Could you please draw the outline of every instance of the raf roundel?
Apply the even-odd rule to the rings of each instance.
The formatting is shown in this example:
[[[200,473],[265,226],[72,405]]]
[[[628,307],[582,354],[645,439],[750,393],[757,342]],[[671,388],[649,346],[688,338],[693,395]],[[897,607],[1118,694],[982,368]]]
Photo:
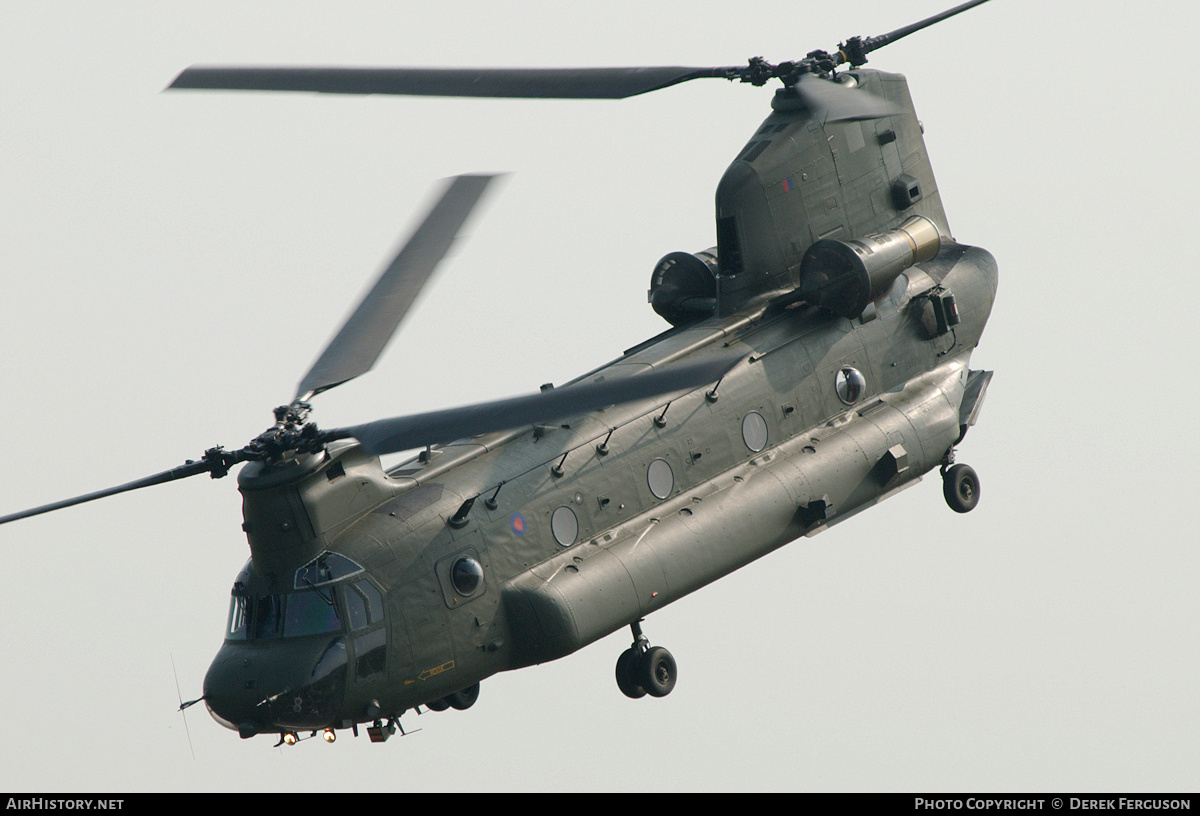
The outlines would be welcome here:
[[[510,529],[516,536],[520,537],[524,535],[526,531],[526,524],[523,515],[519,513],[514,513],[510,519]]]

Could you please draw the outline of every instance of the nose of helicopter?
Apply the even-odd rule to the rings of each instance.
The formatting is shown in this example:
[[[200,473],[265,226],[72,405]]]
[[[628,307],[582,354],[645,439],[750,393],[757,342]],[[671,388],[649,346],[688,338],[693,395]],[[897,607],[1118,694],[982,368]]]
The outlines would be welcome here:
[[[260,641],[243,643],[225,642],[210,666],[204,681],[204,699],[210,713],[220,724],[237,731],[244,739],[261,733],[330,727],[336,725],[344,697],[347,660],[344,638],[338,637],[331,640],[312,639]]]

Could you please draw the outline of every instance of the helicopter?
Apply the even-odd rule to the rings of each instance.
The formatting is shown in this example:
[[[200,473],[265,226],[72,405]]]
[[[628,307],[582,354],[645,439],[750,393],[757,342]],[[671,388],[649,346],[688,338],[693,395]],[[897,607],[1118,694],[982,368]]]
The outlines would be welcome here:
[[[309,420],[310,398],[367,372],[490,180],[464,175],[450,183],[440,201],[262,435],[240,450],[211,449],[199,460],[133,483],[36,509],[40,512],[201,473],[219,477],[238,464],[251,559],[234,584],[226,640],[205,681],[204,701],[216,718],[247,736],[370,726],[372,739],[386,739],[411,708],[469,708],[487,675],[559,658],[626,626],[634,642],[617,660],[617,684],[628,697],[669,695],[678,675],[673,656],[641,632],[648,614],[799,536],[816,534],[914,484],[934,467],[942,470],[948,504],[965,513],[979,500],[978,476],[953,460],[956,447],[977,418],[991,374],[968,368],[995,293],[995,263],[985,251],[952,242],[904,79],[861,68],[869,51],[978,2],[880,38],[853,39],[837,52],[775,66],[758,59],[738,69],[609,69],[558,71],[188,69],[173,87],[230,87],[341,92],[448,93],[469,84],[470,95],[572,96],[631,95],[706,76],[759,84],[781,80],[772,111],[717,186],[717,247],[697,253],[670,253],[654,268],[648,300],[672,328],[570,384],[521,400],[325,431]],[[416,448],[423,453],[384,472],[377,456]]]

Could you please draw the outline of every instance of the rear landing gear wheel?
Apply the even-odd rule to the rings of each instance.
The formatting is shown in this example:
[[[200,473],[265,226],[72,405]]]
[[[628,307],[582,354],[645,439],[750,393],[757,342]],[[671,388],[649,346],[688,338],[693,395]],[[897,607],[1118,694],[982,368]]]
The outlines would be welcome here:
[[[672,691],[677,679],[677,665],[669,651],[661,647],[652,647],[642,632],[639,621],[630,625],[635,639],[633,644],[619,656],[615,672],[617,684],[622,693],[634,700],[645,696],[664,697]]]
[[[661,647],[653,647],[641,656],[640,669],[640,681],[646,692],[655,697],[664,697],[672,691],[677,679],[677,664],[669,651]]]
[[[632,646],[620,655],[616,664],[616,681],[621,692],[631,699],[637,699],[645,696],[647,692],[636,680],[641,659],[641,653]]]
[[[975,471],[969,466],[962,464],[956,464],[943,471],[943,492],[947,503],[952,510],[959,513],[965,513],[975,508],[979,501],[980,493],[979,479]]]

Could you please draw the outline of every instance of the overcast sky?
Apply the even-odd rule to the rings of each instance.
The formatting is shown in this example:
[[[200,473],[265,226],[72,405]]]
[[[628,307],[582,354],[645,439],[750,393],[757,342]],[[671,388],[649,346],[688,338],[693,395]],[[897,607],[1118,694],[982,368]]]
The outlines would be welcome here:
[[[680,662],[679,685],[667,699],[626,700],[612,679],[625,631],[554,663],[488,679],[473,710],[403,718],[413,735],[377,746],[348,737],[275,750],[267,737],[242,742],[196,706],[182,719],[177,694],[194,699],[221,638],[231,583],[248,555],[234,480],[193,479],[23,521],[0,529],[3,554],[0,789],[51,791],[224,790],[1197,790],[1200,723],[1196,519],[1198,282],[1193,241],[1197,215],[1197,7],[1158,0],[1136,4],[997,0],[871,55],[870,66],[907,74],[954,237],[991,250],[1000,265],[1000,294],[972,367],[996,370],[979,422],[958,451],[982,478],[982,504],[965,517],[946,509],[937,475],[853,521],[792,545],[649,617],[645,631]],[[520,393],[576,376],[667,327],[645,303],[651,268],[665,253],[714,245],[713,188],[768,111],[772,90],[707,80],[620,102],[496,101],[160,92],[191,63],[493,66],[736,65],[757,54],[778,63],[857,35],[879,34],[940,11],[953,0],[810,2],[313,2],[6,2],[0,5],[0,346],[4,387],[0,514],[128,481],[181,463],[215,444],[238,448],[264,428],[446,175],[508,172],[373,373],[319,397],[314,418],[325,427]]]

